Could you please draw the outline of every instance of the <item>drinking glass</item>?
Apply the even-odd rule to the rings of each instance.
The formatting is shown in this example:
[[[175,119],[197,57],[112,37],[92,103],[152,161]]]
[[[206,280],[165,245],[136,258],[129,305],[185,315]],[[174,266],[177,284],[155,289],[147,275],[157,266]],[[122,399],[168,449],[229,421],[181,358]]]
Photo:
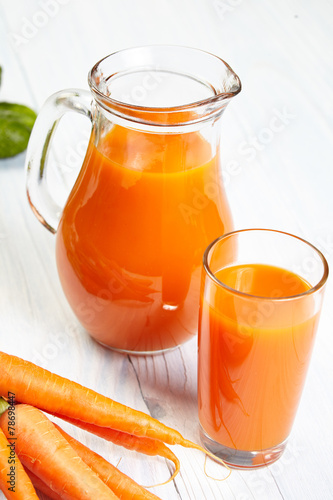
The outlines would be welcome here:
[[[201,438],[205,447],[234,468],[254,468],[270,464],[279,458],[284,450],[292,427],[307,373],[321,309],[325,285],[328,275],[328,265],[322,253],[307,241],[287,233],[266,229],[248,229],[229,233],[219,238],[209,245],[204,254],[200,304],[198,346],[198,400]]]

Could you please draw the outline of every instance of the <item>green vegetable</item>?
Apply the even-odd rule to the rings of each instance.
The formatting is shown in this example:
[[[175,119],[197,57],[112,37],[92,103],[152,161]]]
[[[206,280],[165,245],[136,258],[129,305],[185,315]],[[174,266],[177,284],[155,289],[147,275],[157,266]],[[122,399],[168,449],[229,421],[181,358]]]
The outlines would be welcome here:
[[[26,106],[18,104],[4,102],[0,102],[0,158],[7,158],[18,154],[26,149],[31,131],[36,118],[36,113]],[[0,66],[0,84],[2,69]]]
[[[9,405],[9,403],[2,397],[0,397],[0,416],[8,409]]]

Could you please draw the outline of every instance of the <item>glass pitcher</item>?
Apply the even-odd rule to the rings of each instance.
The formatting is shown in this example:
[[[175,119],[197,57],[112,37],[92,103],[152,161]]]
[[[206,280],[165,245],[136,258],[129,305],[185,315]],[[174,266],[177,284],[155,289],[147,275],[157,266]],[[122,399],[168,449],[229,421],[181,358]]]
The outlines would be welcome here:
[[[80,322],[93,338],[107,347],[129,353],[154,353],[171,349],[192,338],[197,333],[201,266],[204,250],[213,239],[233,229],[231,214],[223,186],[219,160],[221,117],[228,103],[241,89],[240,79],[225,62],[212,54],[191,48],[172,46],[152,46],[126,49],[108,56],[96,64],[89,73],[90,92],[82,90],[63,90],[50,97],[39,114],[30,139],[26,159],[28,199],[36,216],[51,232],[56,233],[56,261],[61,284],[69,303]],[[58,206],[46,181],[48,149],[58,122],[66,111],[76,111],[87,116],[92,122],[91,136],[84,161],[64,208]]]

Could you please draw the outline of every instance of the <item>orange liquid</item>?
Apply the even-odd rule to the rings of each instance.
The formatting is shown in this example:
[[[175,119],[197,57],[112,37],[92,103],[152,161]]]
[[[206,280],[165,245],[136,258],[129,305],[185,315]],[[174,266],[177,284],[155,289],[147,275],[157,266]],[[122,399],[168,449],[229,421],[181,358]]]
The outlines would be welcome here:
[[[245,451],[260,451],[276,446],[283,442],[289,435],[300,398],[311,353],[319,314],[310,313],[315,308],[311,294],[292,301],[273,301],[269,298],[295,295],[310,289],[309,284],[295,274],[277,267],[258,264],[227,267],[215,273],[216,277],[225,284],[239,291],[267,298],[245,298],[216,285],[210,291],[206,288],[200,313],[199,342],[199,375],[198,380],[199,414],[202,427],[213,440],[230,448]]]
[[[70,304],[83,326],[101,343],[119,349],[133,351],[154,351],[173,347],[189,339],[197,330],[201,261],[204,250],[210,241],[231,228],[230,212],[221,185],[217,158],[211,154],[211,147],[199,133],[177,134],[151,134],[114,126],[95,147],[92,137],[79,177],[65,207],[57,235],[57,263],[62,286]]]

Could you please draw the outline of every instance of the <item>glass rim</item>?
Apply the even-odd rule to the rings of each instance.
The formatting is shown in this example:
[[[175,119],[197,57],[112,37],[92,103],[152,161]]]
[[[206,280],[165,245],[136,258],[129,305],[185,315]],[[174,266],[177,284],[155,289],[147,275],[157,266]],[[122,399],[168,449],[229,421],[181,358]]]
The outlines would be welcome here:
[[[219,111],[230,99],[238,94],[241,90],[241,82],[238,76],[227,62],[218,56],[210,52],[198,48],[187,46],[167,44],[150,44],[152,45],[134,46],[118,50],[104,57],[97,62],[88,73],[88,83],[91,90],[99,103],[105,106],[115,107],[119,110],[130,112],[139,112],[167,114],[188,111],[192,111],[197,109],[215,105],[216,108],[210,109],[206,112],[211,116],[213,111]],[[223,91],[217,92],[206,98],[185,104],[165,107],[155,107],[145,106],[127,103],[113,98],[103,93],[99,87],[100,82],[99,80],[98,71],[103,63],[115,56],[122,53],[128,53],[143,50],[150,50],[163,50],[167,49],[174,50],[184,50],[204,55],[212,60],[218,61],[225,69],[230,72],[235,81],[235,85],[228,91]],[[116,71],[110,75],[106,75],[108,80],[117,75],[123,73]],[[133,66],[133,70],[139,70],[143,67],[138,64]],[[188,76],[184,71],[184,75]]]
[[[322,252],[314,245],[305,239],[290,233],[274,229],[258,228],[250,228],[248,229],[242,229],[233,231],[226,233],[212,241],[205,250],[202,261],[204,270],[210,279],[216,283],[219,286],[241,297],[261,300],[286,301],[301,297],[310,295],[321,289],[325,284],[328,278],[329,270],[328,262]],[[218,279],[210,268],[208,261],[209,254],[213,247],[220,241],[228,237],[246,232],[270,232],[290,237],[303,243],[312,248],[319,256],[323,266],[323,273],[321,278],[317,283],[317,284],[305,291],[297,294],[279,297],[272,297],[252,294],[240,291],[227,285]]]

